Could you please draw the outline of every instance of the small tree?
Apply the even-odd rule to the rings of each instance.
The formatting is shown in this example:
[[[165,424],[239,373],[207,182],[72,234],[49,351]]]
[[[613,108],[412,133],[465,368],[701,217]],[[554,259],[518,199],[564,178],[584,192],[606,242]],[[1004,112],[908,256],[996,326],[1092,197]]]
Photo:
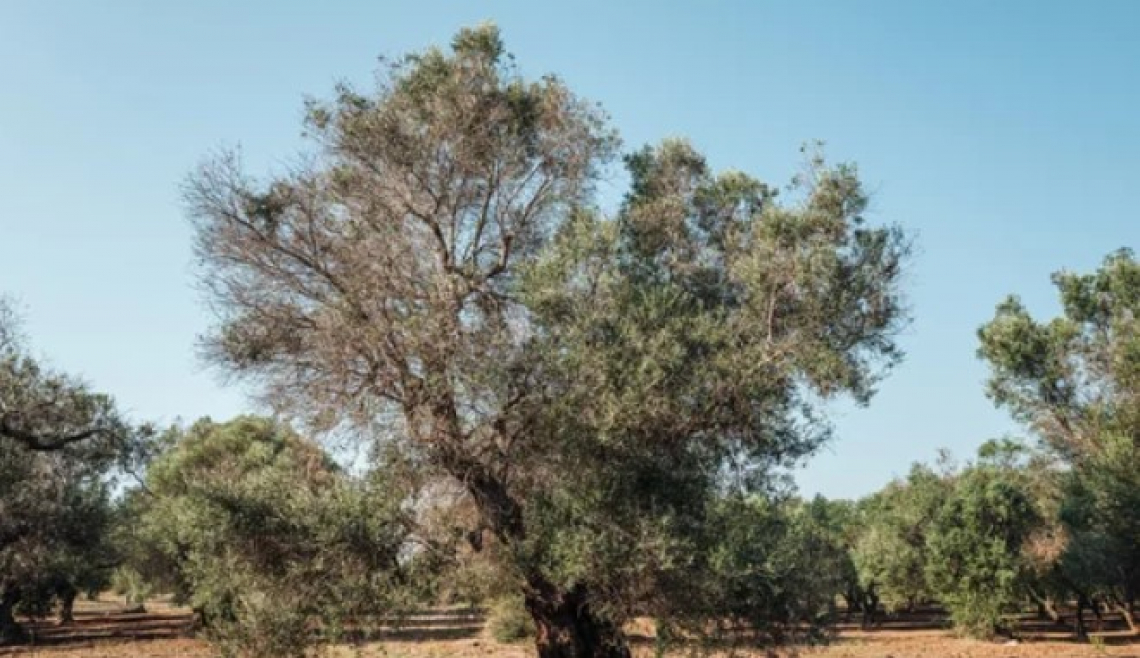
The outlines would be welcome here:
[[[111,576],[110,584],[116,594],[124,597],[125,610],[132,612],[145,612],[147,600],[157,591],[153,583],[147,580],[145,576],[131,566],[122,566],[114,571]]]
[[[670,579],[656,584],[663,597],[658,613],[658,644],[665,646],[679,634],[700,637],[712,623],[718,631],[707,638],[715,643],[763,640],[771,644],[824,640],[836,613],[835,602],[843,591],[850,567],[849,557],[836,532],[831,506],[823,497],[809,501],[751,496],[729,495],[716,501],[703,529],[708,535],[697,543],[681,569],[669,570]]]
[[[1082,604],[1092,608],[1093,596],[1107,602],[1120,613],[1133,632],[1140,631],[1135,616],[1135,601],[1140,595],[1140,527],[1140,453],[1135,442],[1126,436],[1102,436],[1100,449],[1067,475],[1064,482],[1064,500],[1060,518],[1068,527],[1071,544],[1062,561],[1062,567],[1069,576],[1075,593]],[[1083,635],[1083,628],[1078,628],[1078,635]]]
[[[903,320],[898,287],[906,245],[898,229],[870,227],[862,216],[867,202],[854,169],[814,158],[782,204],[772,188],[741,172],[713,175],[702,156],[681,140],[638,151],[627,158],[632,187],[616,217],[603,217],[591,192],[617,144],[601,113],[552,76],[529,82],[516,73],[495,28],[459,31],[449,52],[435,49],[407,56],[384,71],[375,95],[342,88],[330,103],[311,102],[306,126],[322,148],[305,166],[261,185],[244,174],[234,156],[223,156],[194,174],[186,187],[204,283],[222,320],[206,344],[212,361],[263,386],[267,399],[318,428],[383,439],[434,479],[458,483],[479,513],[472,538],[500,545],[502,575],[514,583],[535,623],[538,652],[544,657],[629,656],[620,628],[630,614],[682,609],[653,586],[687,565],[686,553],[707,554],[702,531],[713,500],[731,478],[759,491],[756,474],[808,454],[827,437],[810,406],[816,394],[869,400],[878,376],[899,357],[892,339]]]
[[[951,488],[951,484],[938,474],[924,466],[915,464],[905,480],[893,483],[863,502],[864,529],[854,546],[854,560],[863,588],[873,594],[871,604],[884,603],[891,611],[910,607],[933,597],[926,576],[928,534]]]
[[[372,615],[398,607],[407,575],[400,555],[408,550],[400,506],[405,496],[345,477],[318,447],[295,434],[288,427],[266,419],[244,417],[220,425],[204,419],[184,431],[174,430],[170,449],[158,457],[147,472],[146,485],[151,497],[141,519],[143,541],[165,553],[167,562],[175,568],[180,593],[195,610],[210,636],[225,653],[261,656],[303,656],[315,640],[339,637],[349,619],[364,627]]]
[[[807,627],[810,632],[828,631],[835,619],[837,600],[847,592],[851,582],[857,577],[847,540],[848,510],[842,501],[830,501],[817,495],[813,500],[793,503],[787,511],[789,518],[789,532],[780,544],[791,580],[786,586],[799,600],[799,609],[793,616],[794,623],[802,624],[805,619],[813,623]],[[808,639],[819,639],[821,635]]]
[[[1024,551],[1026,541],[1038,520],[1031,498],[1018,477],[999,467],[984,463],[968,468],[955,479],[953,490],[940,509],[928,533],[927,546],[926,577],[937,598],[949,609],[956,627],[968,635],[983,637],[1010,630],[1008,617],[1026,597],[1025,586],[1031,574],[1030,563]]]

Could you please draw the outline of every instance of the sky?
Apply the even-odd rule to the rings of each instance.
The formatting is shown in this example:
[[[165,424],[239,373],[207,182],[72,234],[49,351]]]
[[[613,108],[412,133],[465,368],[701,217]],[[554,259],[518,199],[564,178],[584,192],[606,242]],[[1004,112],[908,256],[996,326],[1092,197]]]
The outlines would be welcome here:
[[[198,360],[194,344],[212,320],[195,285],[190,233],[178,187],[191,168],[220,147],[240,146],[253,173],[279,170],[307,147],[299,132],[303,98],[328,95],[338,80],[369,88],[379,58],[447,42],[458,28],[488,20],[497,22],[524,75],[558,74],[578,93],[605,106],[628,149],[677,135],[689,138],[717,169],[742,169],[776,185],[786,183],[799,167],[801,143],[824,139],[830,159],[856,162],[872,197],[870,220],[903,225],[917,244],[905,281],[914,320],[899,339],[907,355],[866,409],[840,403],[830,408],[836,439],[796,474],[803,493],[852,498],[869,493],[945,448],[966,459],[983,440],[1018,430],[984,395],[985,365],[976,359],[976,331],[1006,294],[1016,293],[1043,318],[1058,313],[1049,274],[1059,269],[1090,271],[1114,248],[1140,246],[1136,193],[1140,171],[1140,2],[712,2],[295,1],[0,0],[0,292],[17,299],[36,353],[112,395],[133,419],[166,422],[208,415],[220,420],[254,408],[242,390],[227,386]],[[603,184],[602,193],[618,199],[623,181],[619,175]]]

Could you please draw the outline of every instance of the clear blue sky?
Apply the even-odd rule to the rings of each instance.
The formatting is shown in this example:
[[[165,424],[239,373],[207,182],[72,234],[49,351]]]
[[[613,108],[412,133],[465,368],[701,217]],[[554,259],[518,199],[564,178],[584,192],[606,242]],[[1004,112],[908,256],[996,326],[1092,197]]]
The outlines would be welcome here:
[[[19,298],[37,351],[114,395],[134,418],[167,421],[209,414],[221,419],[249,408],[241,392],[223,387],[195,358],[194,344],[209,318],[193,285],[189,234],[178,201],[177,184],[208,150],[239,143],[256,170],[285,162],[302,147],[298,124],[303,94],[326,94],[338,78],[368,85],[377,57],[445,42],[458,27],[487,19],[498,22],[525,73],[558,72],[580,93],[605,105],[630,147],[676,134],[689,136],[717,168],[737,167],[782,184],[794,172],[801,142],[823,138],[833,158],[856,161],[874,194],[874,220],[902,223],[917,239],[919,250],[909,277],[915,321],[902,341],[909,355],[868,409],[836,408],[837,440],[797,476],[805,493],[861,496],[945,446],[965,457],[983,440],[1013,427],[982,395],[985,367],[975,359],[975,331],[1004,294],[1017,291],[1039,314],[1056,312],[1047,275],[1060,267],[1087,271],[1112,249],[1140,243],[1136,193],[1140,174],[1140,3],[960,2],[480,2],[90,1],[3,0],[0,14],[0,290]]]

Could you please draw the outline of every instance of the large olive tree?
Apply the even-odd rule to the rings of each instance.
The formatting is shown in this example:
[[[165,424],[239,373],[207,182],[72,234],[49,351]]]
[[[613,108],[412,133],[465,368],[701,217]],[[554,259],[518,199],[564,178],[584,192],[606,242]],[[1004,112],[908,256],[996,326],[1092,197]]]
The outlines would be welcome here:
[[[319,149],[293,170],[263,182],[248,177],[233,154],[215,158],[189,179],[186,192],[205,287],[220,320],[206,343],[209,358],[231,373],[260,385],[268,401],[322,429],[381,439],[422,466],[423,480],[442,479],[460,485],[479,513],[471,543],[494,542],[502,577],[514,582],[536,624],[538,653],[547,657],[628,656],[620,626],[632,614],[668,615],[685,611],[686,582],[710,567],[706,515],[724,487],[761,488],[769,467],[802,458],[827,436],[812,407],[815,400],[846,393],[866,402],[879,375],[899,357],[892,339],[903,320],[898,288],[906,243],[897,229],[869,227],[862,219],[866,201],[854,168],[812,160],[781,203],[774,189],[743,173],[712,174],[701,155],[677,140],[626,157],[632,185],[618,213],[607,217],[598,208],[593,188],[618,146],[603,114],[552,76],[527,81],[514,70],[494,27],[461,30],[448,50],[432,49],[405,57],[384,69],[374,94],[341,88],[331,101],[310,103],[306,127]]]

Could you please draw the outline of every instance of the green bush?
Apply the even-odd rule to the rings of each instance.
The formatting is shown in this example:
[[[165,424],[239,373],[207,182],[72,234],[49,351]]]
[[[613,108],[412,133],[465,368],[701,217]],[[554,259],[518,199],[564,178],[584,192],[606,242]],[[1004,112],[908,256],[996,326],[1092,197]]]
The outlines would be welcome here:
[[[518,642],[534,637],[534,624],[520,597],[506,597],[498,600],[491,608],[488,625],[490,631],[495,640],[502,643]]]
[[[216,624],[206,632],[224,658],[252,657],[301,658],[312,655],[313,641],[311,631],[308,627],[308,618],[297,605],[284,605],[268,596],[259,594],[244,596],[239,607],[234,612],[236,617],[232,622]]]
[[[243,417],[221,424],[205,419],[186,429],[172,428],[170,448],[154,461],[147,474],[147,487],[154,497],[137,524],[148,545],[158,546],[174,569],[186,602],[197,614],[206,636],[225,655],[269,658],[300,657],[340,639],[348,619],[358,626],[379,615],[397,612],[421,594],[414,585],[426,579],[417,570],[421,560],[403,556],[406,529],[397,514],[404,494],[378,476],[367,480],[346,475],[317,444],[296,434],[290,427],[268,418]]]
[[[926,576],[939,600],[947,607],[958,632],[975,637],[985,637],[1011,631],[1015,618],[1011,615],[1025,598],[1025,588],[1030,566],[1022,548],[1038,519],[1028,494],[1015,473],[990,465],[978,465],[963,472],[939,513],[927,538],[927,555]]]
[[[130,567],[120,567],[111,575],[111,585],[114,592],[123,597],[128,608],[142,608],[146,602],[154,593],[154,587],[139,572]]]

